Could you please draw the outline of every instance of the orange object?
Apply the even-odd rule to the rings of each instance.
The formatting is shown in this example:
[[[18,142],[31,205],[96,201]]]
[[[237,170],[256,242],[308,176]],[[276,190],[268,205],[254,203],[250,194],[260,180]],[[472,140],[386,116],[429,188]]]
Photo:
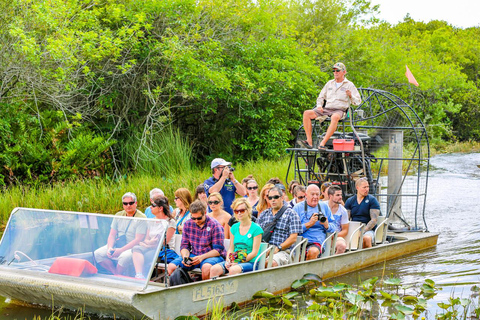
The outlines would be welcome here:
[[[88,261],[83,259],[60,257],[55,260],[55,261],[50,268],[48,272],[50,273],[66,275],[77,276],[75,277],[90,275],[97,273],[97,268]]]
[[[343,149],[345,151],[353,151],[354,149],[354,140],[352,139],[346,139],[344,140]]]
[[[344,145],[345,139],[334,139],[333,142],[333,149],[336,151],[343,151],[344,149]]]

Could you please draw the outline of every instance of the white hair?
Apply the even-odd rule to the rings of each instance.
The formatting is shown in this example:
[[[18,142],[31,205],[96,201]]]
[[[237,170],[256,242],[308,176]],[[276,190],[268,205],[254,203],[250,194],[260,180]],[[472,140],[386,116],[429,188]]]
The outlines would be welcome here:
[[[150,194],[150,197],[152,200],[155,194],[159,194],[163,196],[165,196],[163,191],[162,190],[158,188],[155,188],[151,190],[149,194]]]
[[[136,201],[137,203],[137,198],[135,194],[131,192],[129,192],[125,193],[122,197],[122,201],[127,197],[131,197],[135,203]]]

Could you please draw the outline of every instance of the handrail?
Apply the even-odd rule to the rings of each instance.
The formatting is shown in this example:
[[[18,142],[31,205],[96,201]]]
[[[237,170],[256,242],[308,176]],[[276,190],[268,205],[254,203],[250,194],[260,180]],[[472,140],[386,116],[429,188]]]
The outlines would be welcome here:
[[[381,223],[377,225],[377,228],[375,232],[375,244],[373,245],[377,244],[377,234],[382,228],[383,230],[382,238],[381,242],[378,242],[378,244],[384,243],[387,235],[387,230],[388,226],[387,224],[389,220],[389,218],[386,218],[385,216],[385,218]]]
[[[323,250],[324,249],[325,256],[328,256],[326,257],[333,255],[335,251],[336,241],[338,235],[336,231],[332,233],[322,242],[321,246]],[[330,242],[330,245],[328,246],[328,250],[325,246],[327,242]]]
[[[257,270],[257,264],[263,255],[266,257],[267,252],[270,251],[269,256],[272,256],[273,258],[273,254],[272,254],[275,247],[273,246],[268,246],[267,244],[267,249],[266,249],[258,255],[254,262],[253,272]],[[272,266],[269,263],[268,267]]]
[[[303,261],[304,260],[300,260],[302,255],[302,251],[304,252],[308,243],[308,239],[306,238],[304,238],[294,246],[290,253],[290,261],[294,263],[301,261]],[[300,251],[297,257],[294,257],[294,254],[298,247],[303,245],[304,248],[302,248],[298,251]]]
[[[352,240],[355,234],[360,230],[360,234],[358,236],[358,247],[357,249],[359,250],[363,248],[363,230],[365,226],[364,222],[363,224],[362,222],[359,227],[353,231],[350,237],[349,242],[349,251],[351,251]]]

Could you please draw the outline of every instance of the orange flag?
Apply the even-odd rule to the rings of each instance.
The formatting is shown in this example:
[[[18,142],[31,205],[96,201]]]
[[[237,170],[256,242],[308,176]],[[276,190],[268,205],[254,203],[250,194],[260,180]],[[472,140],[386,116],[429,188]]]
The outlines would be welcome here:
[[[407,65],[406,66],[406,72],[405,74],[409,82],[410,83],[418,87],[419,85],[412,73],[409,69]]]

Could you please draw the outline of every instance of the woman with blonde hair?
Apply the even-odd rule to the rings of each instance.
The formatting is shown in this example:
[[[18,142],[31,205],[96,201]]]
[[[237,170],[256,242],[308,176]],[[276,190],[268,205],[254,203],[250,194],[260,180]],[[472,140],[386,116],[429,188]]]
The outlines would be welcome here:
[[[254,263],[259,253],[260,245],[263,232],[262,228],[257,224],[251,220],[252,216],[252,207],[246,198],[238,198],[233,202],[232,207],[235,217],[240,222],[232,225],[231,232],[230,245],[227,252],[226,261],[213,266],[210,271],[210,278],[217,277],[226,273],[230,275],[253,271],[254,269]]]
[[[258,183],[254,180],[252,179],[246,182],[246,184],[247,196],[245,196],[248,200],[249,203],[252,207],[252,214],[255,218],[258,216],[258,212],[257,208],[256,208],[259,202],[258,187]]]
[[[186,220],[190,219],[190,213],[189,209],[190,205],[193,201],[192,196],[189,190],[185,188],[180,188],[175,191],[174,196],[175,196],[174,200],[177,208],[174,210],[174,214],[176,222],[176,234],[182,234],[184,224]]]
[[[270,207],[270,203],[268,202],[268,198],[267,198],[269,190],[274,187],[274,185],[269,183],[267,183],[262,189],[260,193],[260,198],[257,207],[258,214],[257,219],[263,211]]]
[[[228,223],[231,217],[231,215],[223,209],[223,198],[220,193],[214,192],[209,195],[207,203],[210,208],[211,212],[207,213],[208,216],[213,218],[221,224],[224,229],[225,239],[230,239],[230,227]]]

